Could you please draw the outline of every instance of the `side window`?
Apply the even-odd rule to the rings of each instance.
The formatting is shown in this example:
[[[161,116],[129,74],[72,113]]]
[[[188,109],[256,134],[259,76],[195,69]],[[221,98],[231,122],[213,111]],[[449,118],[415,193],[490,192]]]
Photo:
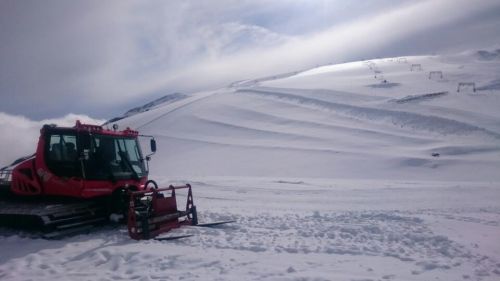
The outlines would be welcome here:
[[[62,153],[61,136],[59,135],[53,135],[50,137],[49,148],[49,160],[52,161],[61,161],[62,159]]]
[[[48,143],[46,147],[46,155],[47,165],[52,172],[57,175],[62,176],[66,176],[70,177],[74,176],[78,176],[80,173],[77,149],[77,144],[76,135],[67,134],[61,133],[55,133],[50,135],[48,139]]]
[[[77,161],[77,149],[76,136],[72,135],[61,135],[51,135],[49,143],[49,161]]]

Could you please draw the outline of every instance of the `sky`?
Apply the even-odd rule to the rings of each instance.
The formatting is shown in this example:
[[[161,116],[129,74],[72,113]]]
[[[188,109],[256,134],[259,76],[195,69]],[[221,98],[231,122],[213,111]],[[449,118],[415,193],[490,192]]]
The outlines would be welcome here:
[[[7,124],[21,120],[36,122],[42,120],[85,115],[96,120],[108,119],[122,114],[132,107],[146,103],[163,95],[176,92],[189,93],[223,87],[234,81],[305,69],[319,65],[381,57],[458,52],[497,45],[500,41],[500,0],[425,0],[421,1],[391,0],[354,1],[336,0],[220,0],[206,1],[186,0],[182,1],[80,0],[57,0],[35,1],[0,0],[0,121]]]

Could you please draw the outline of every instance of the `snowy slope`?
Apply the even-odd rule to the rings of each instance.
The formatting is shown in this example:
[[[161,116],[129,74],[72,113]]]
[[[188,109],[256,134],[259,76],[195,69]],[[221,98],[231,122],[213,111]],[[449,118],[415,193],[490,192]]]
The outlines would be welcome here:
[[[170,103],[172,103],[178,101],[187,97],[185,94],[179,93],[174,93],[166,95],[165,95],[153,101],[147,103],[143,105],[135,107],[131,109],[126,112],[121,116],[112,118],[113,119],[108,120],[105,124],[112,123],[127,117],[140,113],[145,112],[158,107],[160,106],[164,106]]]
[[[91,234],[67,238],[61,241],[49,241],[21,236],[4,230],[0,240],[2,251],[0,258],[0,280],[7,280],[423,280],[498,280],[500,275],[500,228],[499,187],[486,183],[457,183],[406,181],[349,181],[341,180],[230,178],[189,179],[194,187],[195,200],[202,221],[237,219],[237,224],[217,229],[186,227],[172,231],[169,235],[195,234],[194,237],[176,241],[133,241],[129,239],[125,228],[105,228]]]
[[[234,219],[238,222],[215,230],[190,227],[175,230],[167,235],[196,234],[190,238],[170,242],[129,240],[125,227],[108,227],[91,234],[54,241],[34,239],[11,230],[0,230],[0,280],[500,280],[500,99],[500,61],[495,51],[466,53],[453,56],[426,56],[382,59],[324,66],[302,72],[237,82],[226,88],[194,94],[118,121],[121,127],[129,126],[157,137],[159,150],[151,162],[151,176],[163,185],[190,182],[192,186],[201,222]],[[468,87],[456,88],[462,82],[475,82],[476,91]],[[429,71],[441,71],[444,77],[434,74],[429,80]]]
[[[160,151],[153,161],[153,173],[175,177],[184,176],[275,176],[290,177],[412,179],[447,180],[498,180],[500,163],[500,94],[492,86],[499,78],[500,68],[498,59],[482,60],[475,53],[449,57],[414,57],[383,59],[325,66],[286,76],[234,83],[231,87],[211,92],[200,93],[193,96],[120,121],[119,124],[139,129],[143,133],[158,136]],[[475,82],[477,91],[466,88],[456,91],[460,82]],[[430,71],[440,71],[443,77],[434,75],[429,79]],[[413,64],[420,66],[421,70],[410,71]]]

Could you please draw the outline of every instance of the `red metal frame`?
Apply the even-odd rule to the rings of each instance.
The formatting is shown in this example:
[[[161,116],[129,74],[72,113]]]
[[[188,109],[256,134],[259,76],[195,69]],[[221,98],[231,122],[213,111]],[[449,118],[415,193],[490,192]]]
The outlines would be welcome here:
[[[196,223],[196,218],[192,217],[195,210],[193,199],[191,186],[189,184],[182,186],[170,186],[166,188],[151,189],[142,191],[130,192],[130,199],[128,215],[128,229],[130,237],[136,240],[152,238],[162,233],[169,231],[174,228],[177,228],[183,225],[192,225]],[[180,189],[188,189],[186,209],[182,211],[177,209],[176,190]],[[146,196],[147,200],[151,200],[149,204],[150,210],[142,210],[143,215],[137,211],[136,200]],[[165,196],[164,192],[170,192],[170,196]]]

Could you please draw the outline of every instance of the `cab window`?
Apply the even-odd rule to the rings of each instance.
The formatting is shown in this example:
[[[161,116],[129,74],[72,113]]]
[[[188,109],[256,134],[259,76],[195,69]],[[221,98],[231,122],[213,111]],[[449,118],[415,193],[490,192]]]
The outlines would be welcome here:
[[[46,155],[47,165],[51,171],[55,174],[59,176],[65,176],[70,177],[79,175],[78,155],[77,148],[77,142],[76,135],[72,134],[59,133],[55,133],[50,135],[47,142],[46,149]]]

